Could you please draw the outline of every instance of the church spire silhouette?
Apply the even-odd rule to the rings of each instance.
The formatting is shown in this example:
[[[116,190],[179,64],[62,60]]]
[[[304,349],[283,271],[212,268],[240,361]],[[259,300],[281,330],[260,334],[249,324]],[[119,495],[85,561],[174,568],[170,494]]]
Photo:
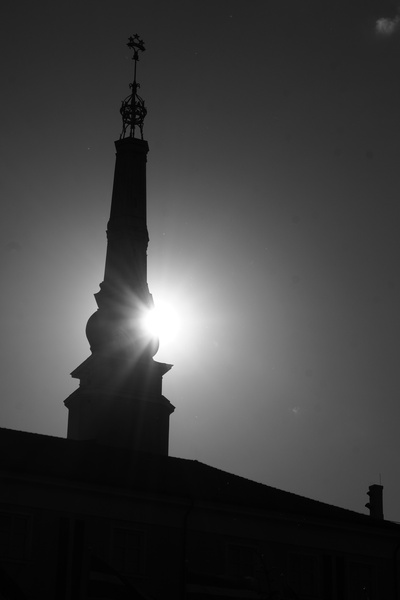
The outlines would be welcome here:
[[[128,46],[134,50],[134,79],[131,85],[132,93],[122,103],[121,111],[123,126],[121,137],[115,142],[116,159],[110,216],[107,229],[107,249],[104,278],[95,297],[98,309],[88,320],[86,332],[92,354],[70,374],[80,380],[80,387],[64,401],[69,411],[68,426],[68,439],[93,439],[100,443],[160,454],[168,455],[169,418],[175,407],[162,395],[162,377],[172,366],[152,359],[158,348],[158,340],[150,335],[143,326],[143,317],[154,305],[147,283],[147,248],[149,240],[146,216],[146,169],[148,142],[142,139],[145,110],[143,100],[137,95],[136,66],[139,51],[144,51],[143,41],[136,35],[129,39]],[[135,128],[140,130],[141,139],[135,137]]]

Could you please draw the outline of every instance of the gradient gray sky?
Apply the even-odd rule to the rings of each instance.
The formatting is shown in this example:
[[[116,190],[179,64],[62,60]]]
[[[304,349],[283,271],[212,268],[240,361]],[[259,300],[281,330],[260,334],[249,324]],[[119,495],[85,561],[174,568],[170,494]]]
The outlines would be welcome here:
[[[160,350],[158,358],[175,366],[165,378],[164,393],[177,408],[172,418],[170,454],[192,458],[276,487],[365,513],[368,486],[381,480],[385,488],[385,516],[400,521],[399,436],[400,277],[399,273],[400,31],[397,3],[370,0],[189,1],[24,1],[5,2],[0,34],[2,75],[0,269],[2,285],[0,321],[1,331],[0,426],[60,436],[66,435],[67,411],[62,402],[78,385],[68,374],[90,354],[84,331],[103,272],[114,163],[114,141],[120,134],[119,103],[129,92],[132,64],[125,41],[137,32],[148,47],[139,64],[138,76],[148,111],[144,132],[150,146],[148,168],[149,284],[155,300],[169,296],[188,317],[178,340]]]

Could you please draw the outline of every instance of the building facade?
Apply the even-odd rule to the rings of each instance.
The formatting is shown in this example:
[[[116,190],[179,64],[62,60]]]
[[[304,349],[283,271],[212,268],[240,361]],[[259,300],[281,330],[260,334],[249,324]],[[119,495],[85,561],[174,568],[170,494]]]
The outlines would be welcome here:
[[[0,461],[1,493],[0,512],[0,598],[21,599],[115,599],[119,598],[232,599],[237,598],[323,600],[399,599],[399,574],[400,526],[386,521],[328,505],[244,479],[194,461],[146,453],[134,456],[124,448],[110,448],[95,442],[63,439],[2,429],[0,433],[1,456]]]

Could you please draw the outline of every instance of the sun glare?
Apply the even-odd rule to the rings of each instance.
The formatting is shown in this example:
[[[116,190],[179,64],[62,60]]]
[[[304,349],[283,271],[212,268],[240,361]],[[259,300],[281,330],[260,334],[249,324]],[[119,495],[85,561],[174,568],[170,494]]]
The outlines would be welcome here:
[[[172,342],[178,334],[181,326],[179,317],[177,312],[170,304],[158,303],[152,310],[148,311],[144,318],[143,323],[145,330],[152,336],[157,336],[160,341],[160,345]]]

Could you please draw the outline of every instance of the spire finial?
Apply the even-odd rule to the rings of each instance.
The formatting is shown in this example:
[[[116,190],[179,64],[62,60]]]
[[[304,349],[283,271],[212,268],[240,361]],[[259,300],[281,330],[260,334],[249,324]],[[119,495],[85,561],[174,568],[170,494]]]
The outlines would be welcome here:
[[[132,60],[134,61],[134,75],[133,82],[129,86],[133,92],[123,100],[120,111],[123,123],[123,128],[120,138],[131,137],[135,137],[135,127],[139,127],[141,139],[143,139],[143,123],[147,112],[144,101],[137,92],[140,86],[136,80],[137,63],[139,60],[139,52],[145,52],[143,40],[136,33],[132,36],[130,36],[127,45],[133,52]]]

